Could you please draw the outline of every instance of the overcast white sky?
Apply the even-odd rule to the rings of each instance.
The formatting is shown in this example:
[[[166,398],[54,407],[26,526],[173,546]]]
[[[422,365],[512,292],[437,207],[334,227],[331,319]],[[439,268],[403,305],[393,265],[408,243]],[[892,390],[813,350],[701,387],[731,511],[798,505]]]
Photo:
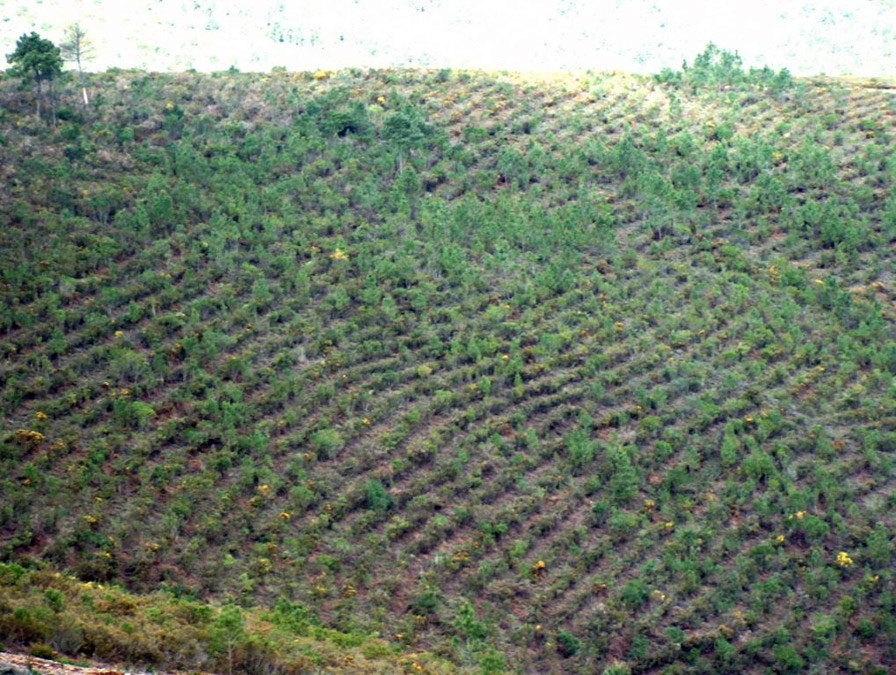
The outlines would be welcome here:
[[[244,71],[265,71],[277,65],[296,70],[344,67],[420,66],[533,71],[576,70],[624,70],[649,74],[690,61],[711,41],[726,49],[739,52],[748,66],[787,67],[793,74],[896,76],[896,0],[567,0],[128,0],[0,0],[0,55],[14,51],[16,38],[33,30],[58,43],[66,25],[78,20],[97,44],[97,56],[89,65],[90,70],[137,67],[152,70],[221,70],[234,66]]]

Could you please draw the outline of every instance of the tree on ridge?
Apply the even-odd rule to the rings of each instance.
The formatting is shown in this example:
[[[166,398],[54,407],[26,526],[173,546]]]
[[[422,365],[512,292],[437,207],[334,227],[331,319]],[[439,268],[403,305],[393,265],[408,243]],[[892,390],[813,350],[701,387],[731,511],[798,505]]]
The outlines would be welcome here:
[[[91,59],[95,53],[93,43],[87,36],[86,32],[80,24],[76,22],[66,28],[65,34],[60,46],[61,57],[66,61],[73,61],[77,63],[80,84],[85,107],[89,107],[89,100],[83,72],[82,62]]]
[[[22,35],[17,42],[15,51],[6,57],[13,66],[12,70],[15,76],[21,77],[25,81],[30,80],[34,81],[36,99],[36,118],[41,119],[41,103],[44,95],[43,82],[48,82],[48,93],[51,106],[53,123],[56,123],[55,94],[53,88],[53,81],[62,71],[63,61],[59,49],[49,40],[41,38],[35,31],[28,35]]]

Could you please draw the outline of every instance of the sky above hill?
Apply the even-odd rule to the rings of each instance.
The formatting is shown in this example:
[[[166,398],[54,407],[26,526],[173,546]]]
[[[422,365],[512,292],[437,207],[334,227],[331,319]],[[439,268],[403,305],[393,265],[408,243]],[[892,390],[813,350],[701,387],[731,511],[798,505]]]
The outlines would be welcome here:
[[[279,65],[293,71],[319,68],[409,66],[531,71],[623,70],[650,74],[692,60],[711,41],[725,49],[739,52],[747,66],[786,67],[796,75],[837,74],[896,77],[896,0],[550,0],[256,0],[251,3],[238,0],[3,0],[0,4],[0,54],[12,53],[18,36],[33,31],[58,43],[66,26],[78,20],[96,43],[96,58],[87,65],[91,71],[116,67],[155,70],[223,70],[232,66],[244,71],[264,71]]]

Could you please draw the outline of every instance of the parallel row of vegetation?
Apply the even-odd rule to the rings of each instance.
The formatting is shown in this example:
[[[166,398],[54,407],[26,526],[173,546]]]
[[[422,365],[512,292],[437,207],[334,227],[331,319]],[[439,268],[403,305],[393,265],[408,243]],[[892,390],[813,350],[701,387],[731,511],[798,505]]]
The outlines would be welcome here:
[[[744,72],[736,58],[711,48],[688,69],[647,79],[612,74],[552,80],[447,71],[157,75],[116,71],[89,76],[93,107],[86,113],[71,86],[54,128],[34,118],[32,95],[4,81],[0,114],[0,298],[0,557],[27,568],[49,565],[91,582],[245,607],[298,607],[309,622],[349,634],[378,635],[406,650],[429,650],[472,672],[801,672],[810,667],[875,672],[896,658],[896,583],[893,572],[896,418],[894,102],[884,91],[794,80],[785,73]]]

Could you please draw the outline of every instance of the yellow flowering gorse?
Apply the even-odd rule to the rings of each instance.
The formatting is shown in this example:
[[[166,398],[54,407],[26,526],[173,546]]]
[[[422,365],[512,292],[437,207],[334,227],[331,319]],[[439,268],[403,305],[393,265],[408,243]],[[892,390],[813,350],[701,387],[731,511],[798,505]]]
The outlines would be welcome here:
[[[850,556],[845,552],[842,551],[837,554],[836,561],[837,565],[841,567],[846,568],[851,566],[855,563]]]

